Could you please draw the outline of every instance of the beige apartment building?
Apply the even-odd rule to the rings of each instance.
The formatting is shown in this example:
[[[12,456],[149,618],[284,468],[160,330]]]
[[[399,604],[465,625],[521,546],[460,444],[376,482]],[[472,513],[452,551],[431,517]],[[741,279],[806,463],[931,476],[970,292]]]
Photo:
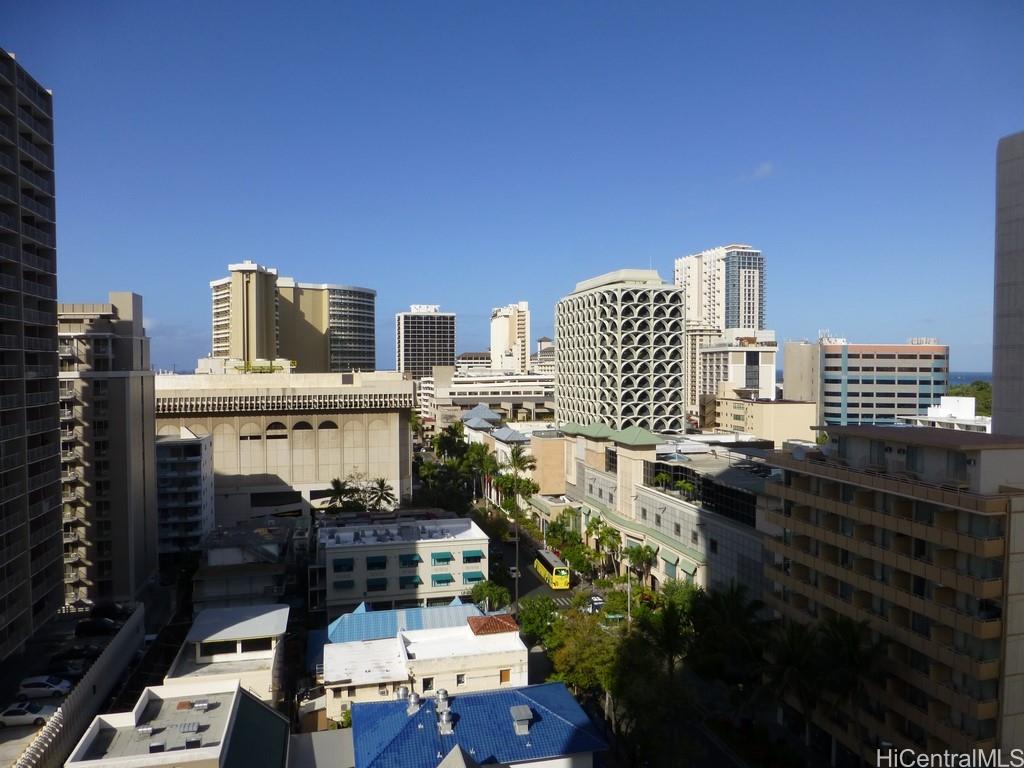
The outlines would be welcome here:
[[[715,398],[715,421],[709,427],[719,433],[731,433],[751,435],[773,441],[778,449],[788,440],[813,441],[818,435],[813,429],[817,424],[816,404],[812,402],[802,402],[783,400],[752,400],[737,396],[734,391],[727,390]]]
[[[781,501],[781,509],[768,508],[767,519],[782,531],[764,541],[773,558],[766,565],[766,580],[774,585],[765,597],[769,605],[791,621],[814,622],[836,613],[865,622],[888,643],[882,684],[867,683],[868,697],[861,715],[868,741],[860,743],[851,717],[844,728],[836,718],[815,715],[815,723],[844,747],[871,763],[883,744],[935,754],[1024,745],[1024,440],[1015,437],[927,428],[835,425],[828,428],[830,441],[823,451],[774,452],[768,462],[784,471],[781,479],[769,479],[765,493]]]
[[[143,327],[142,296],[126,292],[111,292],[107,304],[59,304],[60,407],[65,601],[70,604],[82,600],[135,598],[158,569],[158,531],[154,397],[154,375],[150,369],[149,340]]]
[[[375,367],[375,290],[343,285],[303,283],[278,275],[277,269],[246,261],[228,266],[230,275],[210,282],[212,301],[212,357],[232,360],[244,370],[258,369],[279,358],[291,361],[298,373],[339,372],[357,370],[372,371]]]
[[[56,308],[56,274],[52,97],[5,51],[0,48],[0,561],[0,660],[23,645],[37,628],[51,618],[62,603],[60,523],[59,439],[57,413]]]
[[[311,493],[325,491],[333,479],[360,476],[367,479],[385,478],[400,499],[411,495],[411,452],[409,418],[413,403],[413,382],[396,372],[305,374],[281,372],[228,375],[157,375],[156,380],[156,422],[158,434],[177,435],[184,426],[196,435],[212,435],[215,479],[218,497],[231,485],[248,486],[261,481],[268,485],[287,485],[309,499]]]
[[[492,311],[490,326],[490,368],[494,371],[508,371],[525,374],[529,372],[531,335],[530,310],[526,300],[505,306],[496,308]]]

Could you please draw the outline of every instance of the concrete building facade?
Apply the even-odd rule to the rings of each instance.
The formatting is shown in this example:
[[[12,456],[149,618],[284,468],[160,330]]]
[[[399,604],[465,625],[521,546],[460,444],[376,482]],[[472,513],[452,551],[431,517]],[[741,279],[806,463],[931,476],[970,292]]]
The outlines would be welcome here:
[[[698,349],[700,379],[699,391],[701,395],[717,395],[720,386],[724,385],[754,399],[774,400],[776,393],[776,359],[777,347],[774,331],[747,329],[728,329],[717,340],[711,341]]]
[[[993,359],[992,368],[993,426],[995,433],[1024,435],[1024,340],[1020,337],[1024,324],[1024,232],[1024,131],[1000,139],[997,150],[996,185],[996,222],[995,245]]]
[[[60,517],[60,490],[56,315],[57,276],[55,239],[53,122],[52,96],[9,54],[0,48],[0,554],[0,660],[23,645],[62,605]]]
[[[899,416],[925,413],[929,407],[938,404],[948,388],[949,372],[949,347],[931,339],[912,339],[908,344],[849,344],[846,339],[824,336],[816,343],[786,342],[784,354],[784,395],[786,399],[809,399],[810,392],[816,392],[821,424],[895,424]]]
[[[638,426],[656,430],[681,430],[685,428],[683,373],[683,291],[661,280],[656,270],[621,270],[578,283],[573,293],[557,302],[555,322],[556,349],[555,420],[588,423],[596,420],[616,429]]]
[[[408,421],[413,404],[413,382],[394,372],[334,374],[283,373],[220,375],[160,375],[156,377],[156,418],[158,435],[178,435],[183,426],[198,436],[212,435],[216,492],[243,478],[250,484],[258,479],[289,485],[308,499],[312,492],[328,489],[332,479],[359,476],[369,479],[385,478],[400,499],[411,495],[411,450]]]
[[[215,526],[213,446],[211,435],[196,436],[185,428],[180,428],[179,435],[165,434],[156,438],[157,503],[159,526],[159,549],[161,560],[172,559],[183,553],[197,551],[202,540]]]
[[[353,286],[296,282],[293,278],[279,276],[276,268],[265,267],[251,261],[228,265],[230,275],[210,282],[212,301],[212,357],[239,361],[245,370],[282,358],[293,362],[295,371],[303,373],[345,372],[356,370],[371,371],[375,369],[375,290]]]
[[[531,335],[530,310],[526,300],[517,303],[497,308],[492,311],[490,326],[490,345],[491,369],[497,371],[508,371],[525,374],[529,372]]]
[[[867,682],[868,704],[860,716],[864,726],[858,733],[854,719],[815,716],[814,722],[846,749],[871,762],[882,743],[932,754],[1014,747],[1024,743],[1024,655],[1024,576],[1019,568],[1024,559],[1024,469],[1024,441],[1017,437],[917,427],[831,426],[824,451],[777,451],[767,460],[784,474],[769,480],[765,491],[782,503],[766,513],[780,533],[764,540],[772,558],[766,565],[766,579],[774,585],[765,600],[784,617],[809,624],[835,614],[865,622],[886,641],[882,683]]]
[[[555,378],[553,374],[527,373],[523,374],[489,370],[464,373],[450,367],[434,367],[432,376],[420,379],[418,405],[421,419],[435,431],[458,421],[462,413],[473,406],[483,403],[508,421],[532,421],[553,419]]]
[[[456,318],[454,313],[440,312],[440,305],[412,305],[409,312],[396,313],[396,371],[408,373],[416,380],[429,375],[435,366],[455,366]]]
[[[149,340],[143,326],[143,297],[133,293],[111,292],[105,304],[62,304],[58,306],[59,328],[61,446],[65,599],[69,604],[82,600],[135,598],[154,576],[159,566],[156,464],[154,375],[150,368]]]
[[[992,433],[992,418],[988,416],[977,416],[975,409],[975,397],[960,397],[942,396],[938,406],[929,406],[925,414],[905,415],[897,417],[898,424],[987,433]]]
[[[739,396],[734,389],[723,387],[715,398],[715,418],[713,424],[703,425],[721,433],[734,433],[754,436],[774,442],[776,448],[781,448],[785,442],[792,440],[814,441],[818,434],[813,429],[817,424],[817,403],[784,400],[754,399]]]

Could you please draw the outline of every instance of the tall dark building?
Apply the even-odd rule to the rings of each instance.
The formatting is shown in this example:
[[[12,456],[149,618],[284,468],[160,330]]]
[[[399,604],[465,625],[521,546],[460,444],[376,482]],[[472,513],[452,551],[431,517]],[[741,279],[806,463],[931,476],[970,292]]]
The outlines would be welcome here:
[[[1024,131],[1000,139],[997,152],[995,270],[993,354],[992,432],[1024,436]]]
[[[60,454],[58,407],[55,222],[52,98],[7,52],[0,49],[0,561],[0,660],[19,648],[63,604],[62,565]]]
[[[455,366],[456,318],[454,313],[441,312],[439,305],[412,305],[409,312],[396,313],[396,369],[401,372],[409,372],[415,380],[432,375],[433,366]]]

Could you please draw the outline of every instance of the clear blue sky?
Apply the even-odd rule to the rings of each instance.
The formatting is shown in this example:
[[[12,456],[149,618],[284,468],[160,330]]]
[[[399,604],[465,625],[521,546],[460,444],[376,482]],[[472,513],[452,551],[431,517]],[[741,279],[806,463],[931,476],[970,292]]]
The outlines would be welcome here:
[[[155,365],[188,368],[209,349],[209,280],[226,274],[226,264],[250,257],[303,281],[349,283],[378,289],[378,368],[394,367],[393,314],[411,303],[438,303],[458,313],[459,350],[486,348],[490,308],[524,298],[532,304],[534,336],[552,333],[554,303],[580,280],[617,268],[654,266],[670,279],[674,256],[737,240],[762,248],[768,260],[768,324],[784,338],[814,337],[820,327],[857,341],[902,341],[913,335],[934,335],[953,345],[953,370],[990,369],[995,141],[1024,127],[1024,4],[1017,2],[824,3],[380,2],[8,2],[1,13],[0,43],[55,94],[61,300],[101,300],[110,288],[143,294]]]

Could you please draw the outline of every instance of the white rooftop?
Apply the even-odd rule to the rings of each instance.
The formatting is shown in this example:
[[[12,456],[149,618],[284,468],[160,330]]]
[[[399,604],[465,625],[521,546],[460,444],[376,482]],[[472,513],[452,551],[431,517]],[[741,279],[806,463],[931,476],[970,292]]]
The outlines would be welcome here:
[[[404,542],[451,540],[487,540],[487,535],[472,520],[455,518],[454,519],[428,520],[404,523],[323,527],[318,532],[320,546],[380,545]]]
[[[195,619],[185,642],[214,642],[279,636],[285,634],[289,613],[289,607],[275,604],[226,607],[222,608],[208,608],[201,611]]]
[[[348,683],[352,685],[360,685],[403,681],[408,678],[405,653],[403,644],[397,637],[365,641],[356,641],[345,643],[329,643],[324,648],[324,682],[329,683]]]
[[[401,634],[405,644],[405,650],[411,660],[420,660],[458,658],[504,652],[527,651],[525,645],[516,631],[501,632],[477,635],[473,633],[468,623],[460,626],[407,631]]]

